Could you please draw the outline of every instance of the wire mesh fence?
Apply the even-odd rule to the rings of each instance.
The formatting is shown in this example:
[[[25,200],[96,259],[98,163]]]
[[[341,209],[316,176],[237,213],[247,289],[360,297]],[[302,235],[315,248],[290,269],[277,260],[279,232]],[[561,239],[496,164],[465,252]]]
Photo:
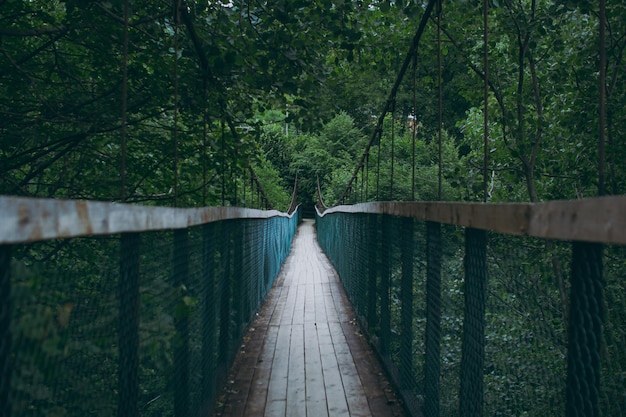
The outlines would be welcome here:
[[[355,310],[412,415],[441,416],[509,416],[602,415],[621,416],[626,412],[625,307],[626,293],[623,278],[626,272],[625,247],[521,237],[388,215],[334,212],[317,218],[318,240],[336,268]]]
[[[222,386],[247,326],[261,306],[289,250],[300,216],[223,220],[184,229],[53,240],[26,244],[0,245],[2,304],[0,326],[0,400],[3,416],[164,416],[210,415],[215,402],[216,391]]]

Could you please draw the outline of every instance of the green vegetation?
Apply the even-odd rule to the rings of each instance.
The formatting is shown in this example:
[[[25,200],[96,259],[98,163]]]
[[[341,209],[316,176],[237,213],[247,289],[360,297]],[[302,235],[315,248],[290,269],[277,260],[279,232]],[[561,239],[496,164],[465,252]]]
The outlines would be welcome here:
[[[262,187],[291,189],[296,172],[303,183],[305,200],[313,198],[318,175],[329,203],[334,203],[362,152],[408,47],[425,5],[414,1],[399,2],[289,1],[266,5],[259,3],[181,2],[180,14],[167,2],[132,1],[125,20],[124,2],[10,1],[2,3],[0,102],[0,193],[21,195],[112,200],[185,206],[225,204],[243,205],[243,194],[251,195],[248,166],[269,168],[266,159],[280,175],[261,176]],[[598,183],[598,15],[592,3],[508,2],[493,4],[490,10],[490,111],[489,188],[491,201],[532,201],[597,195]],[[466,1],[445,4],[442,16],[442,90],[445,166],[443,199],[480,200],[482,191],[482,31],[479,6]],[[437,199],[432,183],[438,183],[436,142],[438,138],[437,34],[435,20],[430,21],[419,46],[415,71],[409,68],[395,101],[394,122],[387,120],[380,147],[374,146],[369,157],[367,197],[411,199],[412,151],[408,150],[407,117],[414,115],[418,121],[415,199]],[[607,69],[606,193],[621,194],[626,190],[625,149],[619,135],[626,129],[623,59],[625,6],[608,2]],[[391,193],[389,171],[391,125],[395,124],[394,189]],[[383,162],[381,178],[373,180],[379,151]],[[276,188],[276,206],[286,200]],[[457,148],[457,162],[450,159],[451,146]]]

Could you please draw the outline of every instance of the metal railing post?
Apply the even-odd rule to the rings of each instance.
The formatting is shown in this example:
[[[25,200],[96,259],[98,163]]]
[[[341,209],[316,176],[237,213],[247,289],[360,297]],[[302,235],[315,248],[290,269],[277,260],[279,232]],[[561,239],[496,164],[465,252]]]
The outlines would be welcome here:
[[[11,323],[11,245],[0,245],[0,417],[11,417],[11,400],[10,395],[12,371],[10,357],[12,338],[10,329]]]
[[[118,368],[118,417],[139,417],[138,403],[139,389],[138,371],[139,367],[139,303],[140,299],[139,286],[139,259],[140,233],[123,233],[120,238],[120,270],[118,286],[119,308],[119,337],[118,347],[119,351]]]
[[[247,219],[242,226],[241,235],[242,257],[239,261],[242,265],[242,275],[240,279],[243,279],[242,286],[243,284],[243,315],[245,323],[249,323],[252,315],[252,311],[256,311],[255,301],[252,296],[253,291],[252,290],[253,280],[258,280],[258,276],[253,275],[252,268],[253,259],[254,259],[253,243],[250,243],[250,231],[253,230],[253,226]]]
[[[401,365],[400,382],[402,388],[409,388],[413,382],[413,332],[413,277],[414,273],[413,266],[414,242],[414,220],[411,218],[402,218],[401,223],[401,266],[401,329],[400,352],[400,361]]]
[[[261,299],[265,299],[265,298],[269,291],[270,285],[270,281],[269,277],[267,256],[268,248],[269,242],[268,244],[267,227],[267,222],[263,222],[258,225],[258,231],[261,235],[259,238],[259,253],[258,255],[261,262],[259,266],[259,278],[261,287]]]
[[[357,245],[358,256],[356,260],[357,264],[357,277],[358,281],[357,285],[357,298],[359,301],[359,307],[358,314],[363,318],[367,313],[367,264],[366,260],[367,250],[366,242],[367,244],[366,215],[364,214],[359,214],[356,219],[357,233]]]
[[[441,330],[441,223],[426,222],[427,242],[426,254],[427,262],[426,307],[425,355],[424,372],[424,393],[425,397],[424,408],[425,414],[430,417],[438,417],[440,413],[439,398],[440,370],[441,359],[440,354]]]
[[[201,410],[205,410],[208,414],[213,404],[215,395],[215,382],[216,378],[215,367],[216,318],[215,275],[215,260],[214,225],[207,224],[202,227],[203,241],[202,270],[203,303],[202,326],[202,387]]]
[[[231,258],[230,253],[231,249],[230,238],[230,233],[227,229],[228,223],[222,221],[220,231],[220,249],[221,277],[219,282],[220,312],[220,318],[219,322],[220,327],[219,336],[219,363],[225,366],[229,363],[229,353],[231,332],[230,327],[231,289]]]
[[[566,396],[566,416],[600,417],[599,397],[600,393],[601,360],[600,358],[604,318],[604,291],[602,255],[603,251],[603,245],[595,243],[580,242],[574,241],[572,245],[572,265],[570,307],[568,333],[568,358]]]
[[[189,388],[189,323],[190,307],[185,302],[184,297],[188,291],[189,281],[189,244],[188,229],[179,229],[174,231],[174,238],[172,280],[173,286],[178,295],[175,308],[175,322],[176,336],[174,344],[174,417],[189,417],[189,401],[190,397]]]
[[[367,219],[368,229],[368,242],[367,246],[368,250],[367,256],[368,258],[368,266],[367,270],[368,278],[367,294],[368,300],[368,311],[367,316],[368,328],[371,329],[375,328],[378,320],[377,315],[377,268],[376,268],[378,256],[377,251],[377,238],[378,234],[377,230],[378,224],[378,218],[374,215],[368,215]]]
[[[245,302],[244,298],[243,265],[243,259],[244,253],[242,232],[244,232],[244,226],[241,220],[236,220],[236,224],[233,227],[233,275],[232,277],[233,293],[232,297],[235,322],[234,336],[238,338],[242,335],[242,331],[244,320],[245,320],[244,315]]]
[[[461,369],[460,406],[461,417],[479,417],[483,415],[483,369],[485,352],[484,343],[487,273],[486,259],[487,231],[468,228],[465,231],[465,256],[464,267],[465,271],[464,312]]]
[[[392,241],[391,235],[392,221],[389,216],[384,215],[382,219],[382,236],[380,250],[380,291],[381,321],[380,319],[381,342],[381,351],[383,355],[389,355],[390,351],[391,329],[390,293]]]
[[[367,312],[367,262],[365,261],[367,254],[367,248],[365,245],[367,238],[366,221],[365,214],[360,214],[355,217],[356,235],[355,243],[357,255],[356,260],[356,298],[358,301],[358,312],[359,316],[364,317]]]

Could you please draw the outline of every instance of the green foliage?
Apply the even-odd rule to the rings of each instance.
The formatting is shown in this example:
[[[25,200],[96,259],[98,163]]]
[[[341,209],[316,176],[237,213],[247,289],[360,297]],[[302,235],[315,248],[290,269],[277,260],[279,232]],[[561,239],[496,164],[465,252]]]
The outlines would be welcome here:
[[[334,7],[290,1],[268,7],[261,4],[191,4],[184,7],[179,22],[168,3],[133,2],[130,8],[127,53],[124,48],[124,2],[82,3],[73,1],[35,2],[2,2],[2,51],[0,64],[5,69],[0,77],[1,193],[52,197],[110,199],[120,198],[122,159],[125,164],[126,201],[184,205],[222,203],[222,179],[237,177],[246,183],[245,168],[258,152],[251,136],[232,134],[255,113],[292,99],[291,119],[302,125],[316,120],[312,112],[300,111],[316,102],[316,93],[329,70],[325,64],[326,50],[345,39],[358,39],[358,30],[344,23],[351,18],[353,4],[339,1]],[[125,64],[128,72],[126,118],[127,155],[123,155],[122,111],[123,89],[122,69]],[[236,185],[227,183],[227,201],[235,204]]]
[[[12,324],[15,343],[14,375],[12,379],[14,412],[20,415],[36,416],[53,415],[59,416],[92,414],[106,416],[116,412],[116,400],[113,391],[104,389],[116,383],[117,377],[116,327],[118,320],[111,266],[104,261],[114,246],[112,240],[102,239],[98,242],[77,240],[62,242],[56,247],[45,244],[37,244],[23,250],[23,261],[14,263],[13,269],[14,281],[12,299],[14,307]],[[49,256],[44,272],[38,258],[43,255]]]
[[[264,190],[268,198],[273,204],[275,209],[285,212],[290,209],[291,195],[284,191],[290,187],[286,184],[283,185],[282,180],[276,168],[262,155],[257,163],[252,166],[261,183],[265,185]]]
[[[353,185],[351,200],[398,200],[409,201],[414,194],[415,200],[437,200],[439,192],[439,136],[427,137],[419,124],[416,129],[414,142],[412,127],[390,117],[385,121],[382,137],[377,146],[372,147],[357,180]],[[463,182],[461,159],[453,138],[444,130],[441,142],[442,168],[442,200],[456,200],[461,199]],[[330,203],[336,201],[344,190],[352,174],[353,165],[347,163],[336,167],[327,186],[323,188],[325,201]],[[392,181],[392,163],[393,165],[393,190],[391,189]],[[415,172],[412,171],[415,163]],[[413,182],[415,186],[412,193]]]

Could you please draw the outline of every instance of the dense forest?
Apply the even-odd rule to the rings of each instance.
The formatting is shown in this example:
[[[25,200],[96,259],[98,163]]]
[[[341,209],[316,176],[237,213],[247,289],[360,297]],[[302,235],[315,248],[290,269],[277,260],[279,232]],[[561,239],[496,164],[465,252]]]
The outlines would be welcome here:
[[[414,1],[382,1],[180,2],[111,1],[83,2],[69,1],[3,1],[1,7],[0,141],[1,194],[112,200],[183,206],[250,203],[257,195],[250,190],[250,166],[275,206],[285,205],[296,174],[301,178],[303,199],[312,198],[317,176],[330,204],[338,197],[361,154],[406,54],[426,3]],[[598,195],[599,17],[594,2],[508,1],[494,2],[489,11],[489,193],[491,201],[533,201]],[[394,102],[394,110],[369,158],[368,199],[435,199],[437,155],[431,143],[439,136],[439,52],[441,61],[444,199],[478,200],[482,181],[483,82],[482,15],[480,2],[456,1],[443,4],[439,43],[434,11]],[[606,15],[606,113],[604,194],[623,194],[626,187],[624,132],[625,122],[624,63],[626,8],[621,2],[608,2]],[[391,162],[395,167],[394,190],[389,188]],[[410,189],[413,174],[417,180],[413,194]],[[412,150],[413,131],[418,142]]]
[[[386,200],[422,200],[532,202],[626,193],[626,4],[620,0],[607,0],[605,26],[594,1],[491,0],[488,12],[488,162],[484,176],[484,102],[483,1],[451,0],[426,12],[434,2],[415,0],[230,0],[198,2],[189,0],[0,0],[0,195],[82,199],[184,207],[224,205],[287,209],[296,176],[300,203],[316,203],[318,180],[327,205],[340,201],[361,157],[366,160],[345,201]],[[22,344],[13,383],[19,415],[110,415],[115,412],[116,334],[116,264],[106,261],[119,250],[115,238],[40,243],[16,250],[14,294],[16,337]],[[568,251],[559,243],[490,237],[487,402],[502,415],[553,415],[561,413],[568,298]],[[171,383],[166,376],[174,367],[176,308],[198,309],[199,277],[183,291],[171,283],[166,232],[143,240],[141,349],[142,415],[171,415]],[[624,247],[606,250],[607,331],[603,409],[607,415],[619,415],[626,407],[613,399],[623,398],[624,346]],[[448,394],[441,408],[454,415],[459,357],[458,334],[462,326],[463,254],[459,230],[446,230],[445,295],[442,391]],[[414,56],[406,56],[422,19],[427,22]],[[410,64],[395,96],[388,96],[406,59]],[[424,341],[415,339],[415,369],[419,368]],[[416,329],[423,325],[423,305],[416,303]],[[373,131],[385,105],[389,108],[379,133]],[[423,296],[424,287],[415,281],[415,297]],[[43,271],[36,265],[43,261],[57,272]],[[392,290],[393,310],[402,305]],[[516,378],[519,367],[531,378]],[[192,262],[202,264],[199,247]],[[401,265],[391,272],[397,284]],[[420,260],[415,267],[420,274],[426,266]],[[57,368],[44,368],[48,362],[61,363]],[[601,26],[606,28],[601,49]],[[416,231],[416,242],[426,239]]]

